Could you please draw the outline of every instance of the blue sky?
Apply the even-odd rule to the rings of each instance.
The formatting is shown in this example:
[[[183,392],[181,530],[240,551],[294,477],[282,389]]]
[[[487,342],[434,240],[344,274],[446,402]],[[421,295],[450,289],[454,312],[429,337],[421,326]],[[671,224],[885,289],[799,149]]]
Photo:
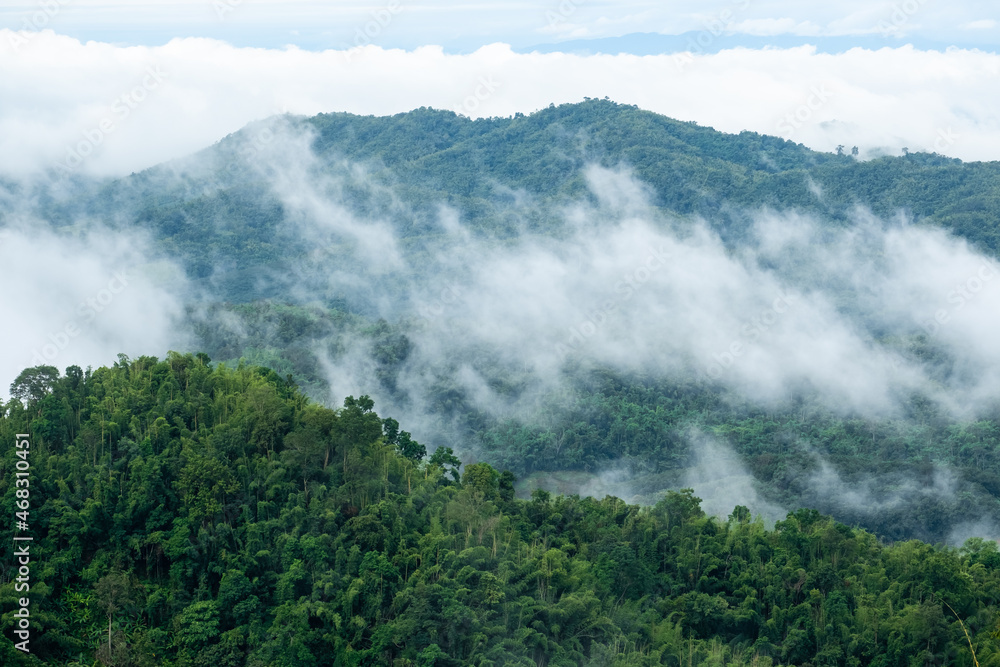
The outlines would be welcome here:
[[[945,3],[935,0],[846,1],[817,3],[757,0],[646,2],[606,2],[591,0],[452,2],[442,0],[349,2],[234,0],[178,0],[170,2],[138,2],[131,0],[41,0],[6,4],[0,11],[0,28],[46,27],[75,38],[127,45],[159,46],[176,37],[205,37],[223,40],[236,46],[278,48],[292,44],[307,50],[339,49],[357,44],[359,32],[382,47],[411,49],[430,44],[442,46],[448,53],[466,53],[488,43],[505,42],[518,50],[576,40],[637,36],[614,42],[614,48],[632,52],[648,52],[650,39],[635,35],[648,34],[697,36],[703,32],[725,34],[727,46],[742,43],[756,48],[765,42],[783,45],[823,43],[831,50],[847,49],[852,44],[897,46],[908,42],[920,47],[959,46],[993,50],[1000,41],[1000,19],[995,3],[970,1]],[[58,7],[57,15],[43,18],[45,7]],[[664,40],[664,48],[674,48],[678,41]]]

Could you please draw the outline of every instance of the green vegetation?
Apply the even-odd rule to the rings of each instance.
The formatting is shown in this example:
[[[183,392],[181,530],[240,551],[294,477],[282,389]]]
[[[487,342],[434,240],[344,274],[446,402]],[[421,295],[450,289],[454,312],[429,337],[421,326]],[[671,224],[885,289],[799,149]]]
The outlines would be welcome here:
[[[269,299],[291,302],[323,290],[300,270],[320,258],[322,266],[348,266],[370,275],[370,267],[356,264],[349,244],[326,243],[288,233],[288,204],[277,195],[269,178],[287,162],[298,168],[312,163],[286,143],[288,134],[310,133],[316,158],[311,175],[336,178],[336,198],[361,221],[388,220],[412,266],[421,271],[426,252],[442,249],[437,219],[443,203],[459,212],[464,224],[483,237],[501,240],[529,231],[558,235],[561,205],[590,198],[581,169],[589,164],[628,168],[650,188],[652,204],[667,213],[703,216],[729,243],[739,243],[754,212],[764,208],[812,213],[830,224],[845,224],[858,205],[886,218],[906,210],[918,223],[943,226],[994,255],[1000,248],[1000,163],[967,163],[924,152],[861,162],[851,156],[817,152],[780,138],[749,132],[732,135],[614,102],[593,99],[581,103],[552,106],[527,116],[470,120],[447,111],[423,108],[386,118],[339,113],[254,123],[193,157],[86,189],[40,198],[38,214],[64,226],[83,216],[150,230],[164,252],[181,260],[192,280],[208,288],[220,301],[239,302]],[[365,298],[355,293],[325,293],[327,306],[346,300],[362,310]],[[273,276],[266,284],[256,279],[263,271]],[[380,285],[385,290],[400,290],[398,282]]]
[[[680,489],[698,456],[690,434],[707,435],[735,450],[765,497],[787,508],[816,508],[849,525],[860,525],[889,540],[916,538],[931,542],[945,542],[960,523],[986,520],[1000,526],[1000,429],[995,414],[961,422],[924,403],[914,402],[909,413],[897,419],[874,419],[833,414],[807,395],[790,405],[768,409],[704,381],[631,375],[602,370],[568,376],[568,392],[548,395],[534,405],[532,416],[501,418],[485,415],[460,384],[444,372],[425,391],[430,414],[442,416],[451,427],[431,435],[432,444],[462,447],[494,465],[534,482],[546,476],[533,474],[564,471],[598,474],[612,466],[629,471],[628,495],[646,499],[667,488]],[[363,341],[374,362],[371,391],[393,396],[410,347],[407,323],[392,325],[321,308],[258,303],[218,309],[239,322],[240,336],[223,327],[200,324],[200,339],[212,355],[235,365],[241,359],[273,368],[282,376],[290,374],[321,403],[328,400],[316,350],[336,356],[345,335]],[[480,364],[477,369],[516,397],[519,376],[515,369]],[[823,461],[839,474],[843,489],[818,489],[814,477],[821,474]],[[843,491],[872,485],[871,503],[849,503],[840,497]],[[946,468],[954,475],[954,494],[941,493],[939,473]]]
[[[797,510],[770,530],[739,506],[725,522],[705,516],[690,491],[671,492],[653,506],[639,507],[614,498],[553,497],[540,489],[528,501],[514,498],[514,476],[481,462],[463,466],[447,449],[425,454],[394,419],[378,417],[369,398],[348,398],[338,411],[319,407],[271,370],[210,364],[207,355],[170,355],[164,360],[121,357],[112,368],[27,369],[12,384],[13,399],[0,410],[0,442],[14,443],[14,433],[32,433],[31,521],[37,552],[32,567],[32,656],[16,652],[10,640],[11,613],[4,613],[0,657],[3,664],[284,666],[351,665],[973,665],[962,621],[981,665],[1000,665],[1000,647],[992,636],[1000,609],[1000,554],[995,543],[973,538],[960,551],[911,541],[886,546],[871,534],[833,521],[812,510]],[[5,445],[0,458],[0,507],[13,517],[15,449]],[[0,563],[12,563],[12,525],[0,530]],[[6,610],[17,596],[6,576],[0,592]]]
[[[943,226],[994,257],[1000,251],[1000,163],[968,163],[922,152],[861,162],[851,156],[820,153],[788,141],[747,131],[735,136],[605,100],[553,106],[524,117],[466,120],[447,111],[421,109],[390,117],[323,114],[309,119],[289,119],[291,127],[310,130],[319,171],[338,180],[338,195],[362,220],[389,220],[413,271],[435,286],[440,279],[427,255],[446,252],[436,222],[440,204],[453,206],[466,227],[497,245],[524,232],[556,236],[564,232],[560,206],[592,200],[582,170],[589,164],[624,166],[649,187],[650,200],[662,213],[703,217],[731,247],[739,249],[754,213],[764,208],[815,215],[828,226],[848,225],[858,205],[888,219],[904,210],[918,225]],[[641,496],[667,487],[679,488],[693,458],[686,435],[693,429],[720,439],[741,455],[767,497],[788,507],[815,507],[892,539],[947,540],[956,523],[982,517],[1000,520],[1000,430],[993,415],[962,423],[914,401],[909,414],[893,421],[832,416],[807,397],[768,411],[688,377],[670,379],[628,376],[606,370],[573,378],[571,395],[549,397],[534,416],[498,421],[480,413],[443,370],[426,393],[434,417],[458,424],[460,440],[484,458],[523,477],[540,470],[600,471],[612,463],[630,467]],[[312,326],[296,326],[289,310],[279,313],[277,304],[292,302],[297,291],[272,285],[272,293],[249,292],[251,268],[221,275],[226,299],[254,301],[263,295],[271,300],[264,306],[282,319],[296,339],[280,346],[250,335],[223,345],[211,320],[198,341],[213,357],[233,361],[243,358],[292,374],[314,397],[325,398],[317,351],[336,357],[345,332],[371,340],[379,393],[394,393],[396,376],[403,368],[412,324],[405,310],[395,322],[377,322],[368,304],[376,298],[404,295],[412,275],[380,280],[369,274],[371,292],[342,294],[322,288],[304,290],[319,301],[279,308],[301,308],[342,323],[335,333],[314,334]],[[115,187],[139,194],[157,215],[141,218],[170,246],[197,248],[195,256],[219,246],[222,229],[260,234],[268,256],[239,254],[241,267],[255,265],[278,274],[316,250],[268,241],[286,213],[266,187],[245,187],[244,180],[261,179],[259,171],[227,172],[233,181],[219,180],[219,191],[194,200],[181,191],[172,199],[148,197],[163,184],[156,169]],[[914,480],[922,489],[934,487],[934,469],[947,465],[958,477],[953,496],[914,493],[903,502],[855,507],[820,493],[808,482],[819,470],[819,457],[833,466],[846,484],[875,483],[886,499]],[[261,134],[263,126],[249,127],[205,153],[226,165]],[[481,360],[469,360],[495,387],[503,387],[514,397],[520,382],[515,368],[485,368]],[[933,362],[934,347],[926,339],[900,341],[900,350]],[[325,264],[356,266],[344,247],[326,246],[319,250]],[[261,203],[251,217],[228,205],[249,195]],[[215,224],[165,227],[162,220],[211,219]],[[295,275],[305,285],[315,284],[309,270]],[[364,164],[362,178],[343,165]],[[248,161],[265,159],[266,147]]]

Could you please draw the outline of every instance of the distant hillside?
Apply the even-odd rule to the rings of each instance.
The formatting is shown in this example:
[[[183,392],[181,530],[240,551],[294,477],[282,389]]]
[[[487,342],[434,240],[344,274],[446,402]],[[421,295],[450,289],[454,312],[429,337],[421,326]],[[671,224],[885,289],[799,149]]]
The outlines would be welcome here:
[[[206,357],[172,354],[165,359],[120,357],[111,368],[25,371],[13,383],[19,399],[0,406],[0,433],[10,445],[0,452],[0,503],[9,515],[26,517],[31,527],[0,526],[0,559],[21,564],[25,534],[31,535],[29,566],[0,586],[8,611],[0,621],[0,661],[5,667],[51,665],[131,665],[145,667],[250,667],[523,665],[594,666],[726,665],[731,666],[972,664],[971,644],[984,667],[999,663],[1000,554],[992,541],[972,539],[959,551],[911,541],[887,547],[870,534],[804,509],[768,528],[738,505],[723,519],[708,518],[690,489],[669,493],[652,507],[638,507],[614,498],[553,497],[540,489],[523,501],[513,497],[513,476],[483,463],[463,465],[448,449],[421,460],[422,449],[393,418],[380,418],[368,396],[347,399],[336,411],[312,404],[294,387],[264,368],[212,366]],[[17,509],[27,491],[17,474],[29,464],[31,512]]]
[[[243,301],[282,294],[247,288],[243,279],[252,268],[292,261],[309,250],[299,239],[283,238],[277,231],[288,207],[267,186],[263,174],[275,154],[288,161],[306,160],[307,142],[280,145],[290,134],[312,130],[318,170],[349,182],[343,193],[353,212],[361,217],[386,219],[417,248],[434,241],[434,219],[442,203],[455,207],[466,224],[498,238],[518,233],[513,214],[529,215],[532,230],[550,228],[555,207],[588,194],[579,170],[588,163],[627,167],[652,190],[655,205],[668,212],[706,217],[732,243],[738,243],[749,213],[762,207],[801,210],[838,223],[859,204],[886,218],[903,209],[920,222],[947,227],[994,254],[1000,246],[997,222],[1000,218],[1000,163],[965,163],[929,153],[860,162],[850,156],[816,152],[780,138],[749,132],[732,135],[605,100],[553,106],[526,116],[471,120],[451,112],[423,108],[389,117],[360,116],[344,113],[322,114],[312,118],[277,118],[250,126],[192,158],[171,163],[110,183],[83,205],[90,215],[151,227],[164,247],[180,254],[193,278],[216,274],[225,299]],[[519,193],[530,197],[533,207],[518,209]],[[346,166],[363,165],[364,179]]]

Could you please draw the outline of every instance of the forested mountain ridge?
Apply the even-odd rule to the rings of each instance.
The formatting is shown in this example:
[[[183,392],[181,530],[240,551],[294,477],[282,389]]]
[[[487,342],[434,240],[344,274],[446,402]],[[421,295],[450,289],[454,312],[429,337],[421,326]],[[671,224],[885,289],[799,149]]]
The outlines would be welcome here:
[[[362,161],[374,159],[402,175],[404,182],[436,184],[439,195],[457,203],[462,210],[476,209],[476,197],[489,198],[491,181],[547,198],[572,197],[585,193],[579,169],[591,161],[605,166],[628,165],[655,193],[654,203],[670,212],[741,220],[745,211],[762,207],[808,211],[843,220],[854,206],[863,206],[884,217],[906,210],[919,221],[943,226],[995,252],[998,246],[996,221],[1000,216],[1000,162],[968,163],[936,154],[916,153],[865,160],[813,151],[791,141],[747,131],[735,136],[630,106],[597,99],[581,103],[552,106],[525,117],[469,120],[447,112],[423,109],[389,118],[361,118],[347,114],[323,114],[308,120],[317,129],[316,149],[322,154]]]
[[[999,665],[1000,555],[994,542],[972,539],[961,550],[908,542],[885,547],[870,533],[844,526],[809,510],[796,511],[769,530],[738,506],[727,520],[706,517],[689,491],[671,492],[651,507],[637,507],[613,498],[553,497],[541,490],[525,501],[513,498],[512,476],[481,463],[464,466],[445,449],[426,457],[395,420],[378,417],[369,398],[349,398],[338,411],[314,405],[292,384],[265,368],[212,366],[208,357],[171,354],[165,359],[120,357],[113,368],[26,369],[10,387],[15,399],[0,406],[0,438],[12,443],[15,433],[30,433],[32,564],[32,654],[16,652],[10,639],[11,612],[4,615],[0,652],[4,665],[316,665],[852,665],[973,664],[970,641],[982,666]],[[9,446],[0,457],[0,503],[10,517],[14,514],[17,450]],[[12,524],[0,528],[0,560],[11,563]],[[1,587],[5,603],[18,596],[6,576]]]
[[[749,132],[732,135],[606,100],[593,99],[508,118],[471,119],[426,108],[388,117],[333,114],[275,117],[251,125],[197,154],[118,179],[94,182],[78,176],[47,188],[8,184],[10,217],[20,201],[68,237],[96,225],[149,240],[149,256],[136,271],[178,268],[163,281],[184,306],[174,349],[204,350],[215,359],[265,366],[295,379],[316,401],[338,406],[345,395],[372,395],[433,449],[442,445],[517,474],[523,496],[537,485],[568,492],[606,492],[653,504],[664,490],[706,483],[723,492],[735,488],[778,509],[815,508],[893,541],[912,538],[961,544],[970,533],[995,538],[1000,520],[1000,414],[991,362],[989,281],[1000,214],[1000,163],[967,163],[923,152],[868,160],[814,151],[790,141]],[[647,250],[669,245],[675,252],[639,293],[620,282],[643,268]],[[751,324],[786,292],[801,299],[772,329]],[[736,464],[705,483],[706,451],[733,451]],[[953,286],[971,280],[982,290],[954,301]],[[882,378],[888,388],[869,402],[867,386]],[[584,483],[557,485],[556,471]],[[934,318],[942,312],[954,322],[940,330]],[[824,340],[829,331],[851,341]],[[959,322],[975,310],[980,321]]]
[[[763,207],[810,212],[842,223],[857,205],[886,218],[905,210],[920,222],[944,227],[995,253],[1000,248],[996,222],[1000,215],[1000,163],[966,163],[934,154],[918,153],[860,161],[850,156],[816,152],[790,141],[752,132],[731,135],[633,107],[597,99],[540,110],[532,115],[472,120],[450,112],[423,108],[389,117],[359,116],[345,113],[323,114],[310,118],[278,117],[251,125],[192,158],[162,165],[107,184],[92,196],[81,198],[76,190],[64,203],[52,202],[48,212],[54,220],[68,220],[82,204],[87,215],[150,228],[166,247],[180,254],[192,276],[204,277],[234,264],[243,276],[250,268],[297,260],[307,249],[277,232],[288,207],[266,185],[268,163],[289,133],[308,132],[309,142],[283,147],[278,153],[295,160],[314,150],[319,172],[336,173],[347,163],[363,166],[365,177],[393,192],[357,182],[343,193],[349,205],[364,216],[388,218],[402,238],[433,242],[437,232],[432,220],[442,202],[455,207],[469,225],[484,235],[502,238],[518,231],[509,218],[518,191],[531,196],[541,209],[527,213],[531,229],[552,228],[552,208],[588,194],[580,171],[585,164],[626,165],[653,191],[655,205],[672,213],[704,215],[725,237],[737,243],[745,229],[747,212]],[[226,296],[239,301],[254,296],[226,283]]]

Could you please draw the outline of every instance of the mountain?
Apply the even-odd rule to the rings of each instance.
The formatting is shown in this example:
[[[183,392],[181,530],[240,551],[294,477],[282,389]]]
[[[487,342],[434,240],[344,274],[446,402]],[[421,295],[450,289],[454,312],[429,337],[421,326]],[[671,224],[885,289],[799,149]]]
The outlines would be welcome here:
[[[33,186],[7,185],[7,201],[30,202],[31,212],[69,236],[95,225],[152,239],[146,271],[176,264],[164,282],[186,304],[176,346],[236,365],[242,360],[292,376],[315,400],[337,406],[346,395],[368,394],[408,424],[418,440],[515,472],[522,496],[538,485],[563,493],[612,494],[653,505],[665,490],[693,486],[711,513],[726,517],[736,503],[774,520],[800,507],[815,508],[886,538],[960,542],[970,535],[996,537],[1000,506],[996,381],[1000,360],[989,336],[1000,302],[993,293],[1000,191],[1000,163],[968,163],[925,152],[871,159],[816,152],[787,140],[748,132],[734,136],[606,100],[590,99],[513,117],[471,120],[447,111],[420,109],[388,118],[325,113],[312,118],[278,117],[254,124],[195,155],[123,178],[97,182],[80,178]]]
[[[995,664],[1000,557],[995,543],[975,538],[959,550],[912,542],[883,546],[876,537],[803,508],[769,528],[739,505],[724,520],[706,516],[690,489],[669,492],[652,506],[641,507],[613,498],[553,497],[541,488],[524,500],[514,498],[513,476],[482,463],[464,465],[445,448],[426,458],[396,420],[378,417],[368,396],[350,397],[336,410],[318,406],[268,368],[213,366],[205,356],[170,354],[165,359],[120,357],[111,367],[25,370],[13,383],[14,400],[0,408],[0,432],[10,445],[0,455],[0,495],[4,509],[27,525],[0,527],[0,557],[22,569],[2,585],[6,605],[0,655],[4,665],[356,665],[625,665],[706,664],[751,665],[967,663]]]
[[[158,167],[109,184],[83,205],[87,214],[149,227],[164,245],[179,252],[193,278],[226,272],[225,264],[237,264],[242,271],[300,257],[301,248],[294,239],[274,240],[285,207],[262,183],[268,178],[262,158],[297,165],[307,158],[320,175],[339,175],[357,165],[375,185],[392,188],[407,210],[376,194],[374,185],[357,180],[344,194],[357,212],[372,217],[387,215],[401,238],[419,240],[436,231],[433,219],[440,204],[454,206],[473,229],[497,238],[516,233],[505,218],[511,211],[510,192],[532,196],[545,211],[587,194],[581,170],[586,164],[627,165],[654,193],[653,204],[665,212],[707,216],[718,230],[736,238],[745,225],[745,210],[764,207],[805,211],[843,222],[854,207],[863,206],[884,217],[906,210],[918,222],[942,226],[996,253],[999,163],[965,163],[934,154],[914,154],[863,161],[813,151],[784,139],[748,132],[733,136],[602,99],[551,107],[527,116],[471,120],[450,112],[424,108],[390,117],[362,117],[344,113],[272,120],[248,127],[189,160]],[[309,141],[275,147],[277,133],[308,134]],[[234,285],[226,296],[249,301],[260,294],[243,294]]]

